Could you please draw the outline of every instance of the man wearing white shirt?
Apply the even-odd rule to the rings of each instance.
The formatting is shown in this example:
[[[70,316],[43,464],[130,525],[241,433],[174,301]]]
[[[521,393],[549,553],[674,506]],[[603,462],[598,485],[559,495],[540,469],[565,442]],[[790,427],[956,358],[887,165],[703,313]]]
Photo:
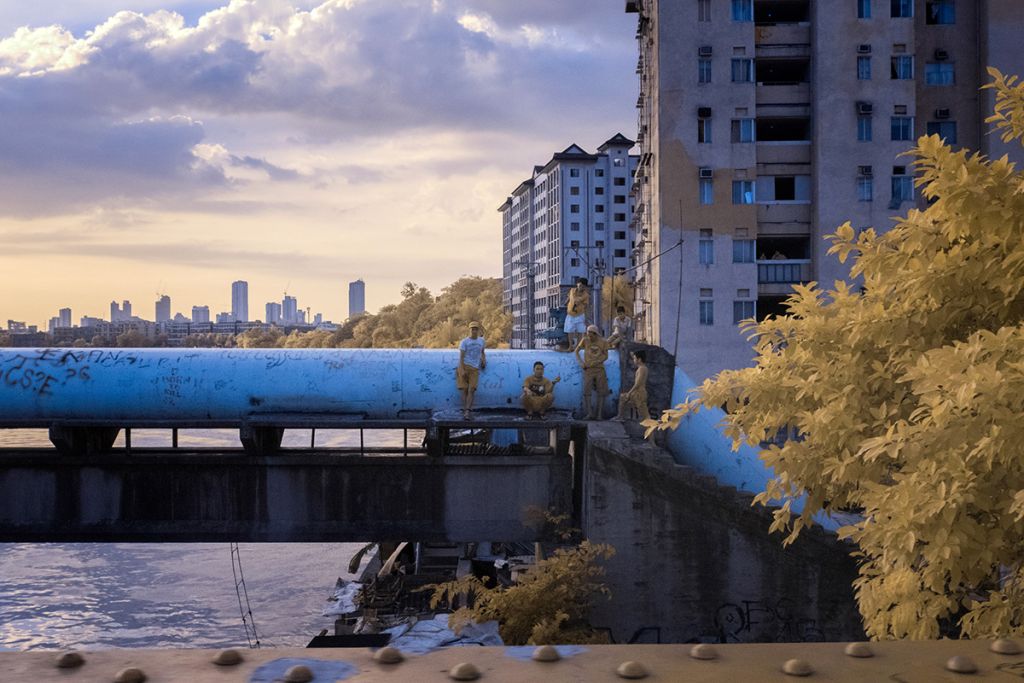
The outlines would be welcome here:
[[[478,385],[479,373],[486,368],[485,339],[480,335],[481,327],[479,322],[474,321],[469,324],[470,336],[463,339],[459,345],[459,362],[456,373],[456,385],[463,397],[463,415],[464,419],[470,419],[475,392]]]

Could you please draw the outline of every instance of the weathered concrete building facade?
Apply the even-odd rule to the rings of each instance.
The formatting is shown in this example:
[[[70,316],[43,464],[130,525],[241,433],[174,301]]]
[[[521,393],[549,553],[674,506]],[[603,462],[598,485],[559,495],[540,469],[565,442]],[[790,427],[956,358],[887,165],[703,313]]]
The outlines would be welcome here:
[[[939,133],[952,144],[996,155],[1020,153],[988,134],[984,120],[993,106],[990,91],[978,92],[988,64],[1010,73],[1024,73],[1024,52],[1017,43],[1024,32],[1024,6],[1014,0],[626,0],[626,11],[638,13],[639,62],[638,133],[640,160],[633,187],[637,233],[637,337],[673,352],[688,375],[698,382],[724,368],[748,366],[752,353],[736,322],[780,312],[793,284],[815,280],[829,285],[849,272],[830,255],[824,236],[849,219],[856,228],[889,229],[895,216],[922,202],[914,187],[909,157],[901,157],[922,134]]]

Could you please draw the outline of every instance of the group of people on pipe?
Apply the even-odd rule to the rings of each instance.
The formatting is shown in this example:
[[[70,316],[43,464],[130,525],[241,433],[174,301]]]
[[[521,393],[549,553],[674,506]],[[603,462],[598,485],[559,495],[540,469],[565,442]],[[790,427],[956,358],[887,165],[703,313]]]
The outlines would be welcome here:
[[[572,352],[583,370],[583,414],[587,420],[603,420],[603,403],[610,392],[604,363],[608,359],[609,341],[604,339],[595,325],[589,325]],[[480,373],[486,369],[485,343],[479,322],[474,321],[469,324],[469,335],[459,343],[459,360],[456,372],[456,385],[462,396],[464,419],[470,419]],[[547,379],[544,374],[545,365],[538,360],[533,366],[533,373],[525,378],[522,387],[521,402],[529,418],[542,419],[554,401],[554,387],[562,378]],[[637,350],[630,355],[636,369],[634,384],[629,390],[620,394],[617,420],[626,420],[634,410],[641,420],[649,419],[646,385],[648,373],[645,351]],[[591,402],[592,394],[596,394],[595,401]]]

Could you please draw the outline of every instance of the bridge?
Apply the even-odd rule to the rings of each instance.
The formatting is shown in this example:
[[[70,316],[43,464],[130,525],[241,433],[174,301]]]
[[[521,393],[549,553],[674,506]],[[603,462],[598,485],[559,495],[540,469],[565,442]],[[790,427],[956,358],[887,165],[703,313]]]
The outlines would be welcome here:
[[[572,416],[581,401],[582,373],[573,355],[558,352],[494,351],[481,377],[473,419],[463,419],[454,379],[458,352],[426,350],[188,349],[46,349],[0,352],[0,429],[46,428],[53,448],[0,448],[0,539],[12,541],[347,541],[416,539],[421,541],[544,540],[553,534],[544,512],[578,519],[587,423]],[[538,359],[545,363],[547,377],[561,376],[552,410],[544,420],[526,420],[518,405],[522,382]],[[178,436],[181,429],[237,428],[239,440],[236,448],[181,447]],[[316,430],[349,430],[360,435],[358,446],[314,448]],[[132,429],[161,429],[170,432],[170,447],[141,447],[132,443]],[[282,448],[284,431],[309,430],[309,448]],[[403,433],[402,445],[366,445],[364,434]],[[617,393],[619,376],[617,357],[607,363],[612,391]]]

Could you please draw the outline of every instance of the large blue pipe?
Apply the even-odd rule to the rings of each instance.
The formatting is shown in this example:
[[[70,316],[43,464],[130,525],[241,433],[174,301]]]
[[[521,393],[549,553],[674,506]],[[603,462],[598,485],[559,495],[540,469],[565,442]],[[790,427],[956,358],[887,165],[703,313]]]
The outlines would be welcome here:
[[[254,413],[336,413],[361,415],[370,419],[390,419],[416,412],[461,408],[461,399],[454,382],[459,352],[451,350],[394,349],[87,349],[0,349],[0,426],[64,420],[97,420],[102,422],[164,420],[234,422]],[[555,409],[572,410],[581,405],[582,373],[573,354],[551,351],[487,350],[487,369],[481,373],[475,408],[519,408],[522,383],[537,359],[546,364],[546,377],[562,377],[555,391]],[[618,357],[613,353],[605,364],[613,399],[619,391]]]

